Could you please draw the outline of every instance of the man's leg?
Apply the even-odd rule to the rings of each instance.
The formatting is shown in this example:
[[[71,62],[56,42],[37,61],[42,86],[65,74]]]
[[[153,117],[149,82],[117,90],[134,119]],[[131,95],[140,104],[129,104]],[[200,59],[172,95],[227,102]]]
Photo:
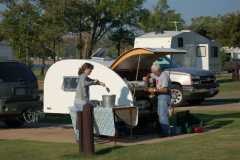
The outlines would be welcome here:
[[[159,121],[161,129],[161,131],[164,136],[168,136],[169,134],[169,118],[168,113],[169,115],[168,110],[168,97],[165,96],[165,95],[162,95],[158,96],[158,111]]]

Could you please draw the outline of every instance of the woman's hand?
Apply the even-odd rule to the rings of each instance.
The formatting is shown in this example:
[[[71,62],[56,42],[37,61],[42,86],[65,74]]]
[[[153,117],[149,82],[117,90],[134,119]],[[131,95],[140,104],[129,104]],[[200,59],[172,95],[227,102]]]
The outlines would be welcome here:
[[[94,80],[94,83],[98,85],[100,85],[104,87],[106,86],[105,83],[102,82],[98,80]]]

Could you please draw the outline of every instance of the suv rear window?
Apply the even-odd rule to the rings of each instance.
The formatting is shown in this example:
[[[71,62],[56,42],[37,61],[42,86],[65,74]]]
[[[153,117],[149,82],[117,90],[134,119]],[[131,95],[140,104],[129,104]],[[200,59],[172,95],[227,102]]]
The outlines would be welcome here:
[[[2,81],[10,82],[27,81],[35,81],[36,79],[31,70],[29,69],[23,64],[15,62],[1,62],[0,65],[0,79],[4,80]]]

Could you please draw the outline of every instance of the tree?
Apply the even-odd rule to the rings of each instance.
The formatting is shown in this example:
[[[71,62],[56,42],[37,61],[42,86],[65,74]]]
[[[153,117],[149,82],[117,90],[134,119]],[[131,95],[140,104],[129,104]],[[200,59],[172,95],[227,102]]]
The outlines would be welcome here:
[[[95,44],[106,34],[110,27],[112,19],[113,19],[113,13],[115,0],[87,0],[89,1],[83,0],[69,0],[66,4],[65,15],[65,19],[67,27],[68,28],[70,32],[77,33],[79,34],[79,47],[78,47],[80,51],[84,44],[85,45],[89,45],[88,50],[86,53],[80,53],[80,58],[86,58],[90,56],[94,47]],[[84,34],[88,33],[90,37],[90,42],[84,42],[84,40],[82,37],[83,32]]]
[[[58,45],[65,30],[64,27],[64,22],[63,5],[60,1],[52,0],[25,0],[21,1],[7,0],[1,0],[2,4],[6,4],[4,5],[8,8],[3,12],[3,19],[1,23],[1,31],[4,35],[5,39],[8,40],[15,51],[17,58],[24,61],[25,63],[30,64],[30,56],[36,56],[42,58],[43,67],[41,72],[43,75],[44,71],[45,59],[50,56],[55,60],[56,54],[56,46]]]
[[[226,46],[233,47],[240,47],[240,12],[236,12],[228,14],[227,14],[222,17],[222,28],[220,33],[219,34],[220,36],[219,41]]]
[[[159,0],[156,6],[153,11],[147,12],[146,10],[143,14],[143,17],[141,18],[140,25],[142,29],[146,32],[153,32],[151,31],[160,32],[166,30],[174,30],[176,29],[176,25],[174,24],[177,24],[177,29],[182,29],[183,27],[184,22],[182,18],[181,19],[181,14],[175,12],[175,10],[171,10],[167,2],[167,0]]]
[[[43,47],[47,50],[52,53],[51,56],[53,59],[55,63],[56,60],[57,52],[57,48],[60,48],[62,43],[62,38],[66,31],[64,19],[64,13],[65,5],[64,1],[48,0],[39,0],[38,4],[42,11],[40,26],[41,24],[41,33],[42,33],[39,38]]]
[[[10,44],[13,48],[15,51],[18,58],[22,60],[28,64],[30,63],[30,59],[29,57],[35,53],[36,49],[36,43],[38,40],[38,36],[40,33],[39,31],[40,27],[38,24],[38,22],[40,18],[40,14],[38,8],[29,1],[25,0],[21,3],[17,3],[14,1],[9,1],[4,1],[4,3],[6,3],[9,8],[6,9],[3,13],[3,18],[1,24],[1,29],[4,36],[10,43]]]
[[[116,44],[116,47],[118,51],[118,56],[121,52],[122,47],[123,48],[122,44],[131,45],[132,45],[135,37],[136,28],[138,27],[138,22],[141,17],[141,14],[140,14],[143,10],[142,6],[143,2],[143,0],[121,0],[123,1],[118,1],[117,7],[115,8],[115,12],[116,16],[114,16],[114,19],[111,26],[112,27],[109,38]]]
[[[7,8],[11,8],[15,6],[16,5],[18,0],[0,0],[0,3],[5,5]]]
[[[131,23],[135,22],[138,16],[136,11],[137,11],[143,2],[143,0],[124,0],[120,1],[112,0],[77,0],[79,1],[74,0],[70,0],[67,4],[65,17],[66,17],[68,27],[70,32],[74,32],[79,34],[79,45],[82,44],[82,33],[88,33],[90,37],[90,40],[87,45],[89,45],[87,53],[80,53],[84,56],[82,58],[89,57],[92,53],[93,50],[96,45],[108,32],[113,31],[115,35],[123,30],[127,30],[125,26],[133,25]],[[80,49],[82,46],[80,45]]]
[[[117,53],[119,56],[122,51],[122,48],[126,47],[128,46],[125,46],[123,47],[122,44],[129,45],[133,45],[133,43],[135,36],[134,32],[133,32],[130,30],[122,28],[118,28],[118,29],[112,31],[111,35],[109,37],[110,40],[114,42],[115,42],[116,47],[117,51]]]
[[[220,35],[219,34],[222,28],[223,22],[222,23],[222,18],[220,16],[216,17],[206,16],[200,16],[202,17],[197,17],[192,19],[192,22],[189,28],[194,31],[202,35],[203,36],[207,37],[211,39],[217,39]]]
[[[89,51],[83,51],[84,46],[88,45],[88,39],[84,38],[88,32],[90,32],[91,25],[90,20],[90,13],[92,9],[92,5],[89,1],[81,0],[68,0],[66,1],[65,2],[65,9],[64,16],[65,26],[68,32],[74,33],[78,34],[78,39],[77,37],[78,42],[77,47],[80,53],[79,54],[79,58],[87,58],[88,56],[87,52]]]
[[[240,36],[240,12],[233,12],[235,13],[230,13],[223,16],[212,17],[206,16],[208,17],[199,17],[192,19],[192,22],[189,28],[198,33],[211,39],[213,39],[217,40],[220,44],[224,46],[235,47],[240,47],[240,40],[239,42]]]

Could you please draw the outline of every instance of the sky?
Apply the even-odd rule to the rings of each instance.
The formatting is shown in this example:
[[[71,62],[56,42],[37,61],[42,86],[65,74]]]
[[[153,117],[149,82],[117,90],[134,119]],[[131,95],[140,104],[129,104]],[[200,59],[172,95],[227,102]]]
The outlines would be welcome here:
[[[175,9],[178,13],[181,13],[184,20],[188,23],[190,23],[192,18],[194,17],[203,16],[212,16],[223,15],[223,14],[235,11],[240,11],[240,0],[168,0],[168,3],[171,9]],[[145,6],[150,9],[154,7],[158,1],[159,0],[145,0],[146,2]],[[0,11],[4,9],[4,7],[0,5]]]
[[[223,14],[235,11],[240,11],[240,0],[168,0],[168,3],[171,9],[175,9],[178,13],[181,13],[184,19],[187,23],[191,23],[190,22],[193,17],[204,16],[212,16],[223,15]],[[153,8],[158,0],[146,0],[146,7],[149,8]]]

